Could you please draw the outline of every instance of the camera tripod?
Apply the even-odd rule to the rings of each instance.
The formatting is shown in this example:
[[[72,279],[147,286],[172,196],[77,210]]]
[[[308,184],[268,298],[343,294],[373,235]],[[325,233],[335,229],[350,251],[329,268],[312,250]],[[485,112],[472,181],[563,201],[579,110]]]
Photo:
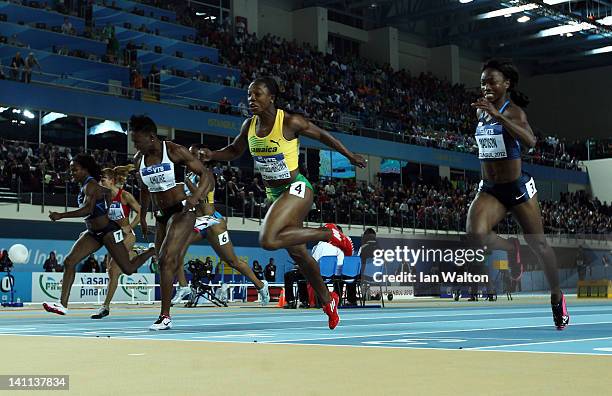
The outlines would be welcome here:
[[[191,294],[188,301],[185,305],[185,307],[196,307],[198,302],[201,297],[215,305],[219,307],[227,307],[227,302],[219,298],[213,290],[212,286],[204,283],[199,279],[193,278],[191,286]]]

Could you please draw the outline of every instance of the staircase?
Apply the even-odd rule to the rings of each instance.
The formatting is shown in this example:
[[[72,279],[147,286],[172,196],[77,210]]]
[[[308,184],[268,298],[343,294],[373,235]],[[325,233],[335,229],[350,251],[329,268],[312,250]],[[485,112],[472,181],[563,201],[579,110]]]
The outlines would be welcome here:
[[[17,203],[18,201],[18,197],[17,193],[13,192],[8,188],[0,188],[0,203]]]

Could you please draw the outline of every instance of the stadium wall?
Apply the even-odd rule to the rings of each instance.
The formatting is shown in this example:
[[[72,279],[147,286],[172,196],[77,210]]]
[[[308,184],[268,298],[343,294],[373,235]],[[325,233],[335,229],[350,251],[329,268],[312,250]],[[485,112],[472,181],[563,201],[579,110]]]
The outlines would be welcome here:
[[[429,70],[429,65],[430,49],[401,39],[398,44],[399,60],[399,68],[408,70],[414,76],[418,75],[422,73],[427,73]]]
[[[246,19],[247,29],[248,32],[259,34],[259,20],[258,16],[259,8],[259,0],[231,0],[231,7],[233,15],[234,22],[238,16]]]
[[[480,85],[481,68],[483,63],[481,60],[475,59],[478,57],[467,55],[469,54],[461,55],[464,51],[460,48],[460,67],[460,79],[461,83],[465,85],[469,89],[479,89]]]
[[[259,35],[272,34],[290,40],[294,39],[301,43],[309,43],[321,51],[326,52],[328,34],[338,35],[361,43],[361,56],[383,63],[390,63],[394,69],[407,69],[414,75],[431,72],[438,77],[446,79],[454,83],[461,83],[471,87],[478,86],[481,63],[463,55],[463,50],[455,46],[448,46],[436,48],[428,48],[427,44],[419,38],[390,27],[368,31],[328,20],[326,9],[318,7],[295,9],[295,2],[282,2],[271,0],[258,0],[259,15],[257,26]],[[243,14],[247,14],[240,0],[235,0]],[[306,30],[303,25],[309,26]]]
[[[612,158],[598,160],[584,161],[589,173],[591,191],[594,197],[598,198],[602,202],[612,203],[612,178],[610,173],[612,170]]]
[[[293,16],[291,2],[287,2],[270,0],[259,0],[258,9],[258,37],[262,37],[268,34],[275,35],[290,41],[294,39],[293,30]]]
[[[553,134],[570,139],[583,139],[588,137],[599,138],[612,138],[612,114],[609,96],[612,85],[612,66],[610,66],[557,74],[540,75],[522,79],[519,87],[533,100],[528,109],[529,120],[532,126]]]

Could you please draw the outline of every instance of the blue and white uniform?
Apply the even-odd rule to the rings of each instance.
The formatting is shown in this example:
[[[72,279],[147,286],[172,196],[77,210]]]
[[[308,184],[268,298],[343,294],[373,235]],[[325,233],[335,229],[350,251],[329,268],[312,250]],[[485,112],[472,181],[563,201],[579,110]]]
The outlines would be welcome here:
[[[143,182],[151,193],[158,193],[170,190],[177,185],[176,180],[175,165],[169,157],[167,150],[166,142],[162,140],[162,162],[147,167],[144,154],[140,163],[139,172]],[[183,211],[183,204],[179,202],[171,207],[160,209],[155,212],[156,221],[166,225],[173,214]]]
[[[115,233],[115,241],[118,243],[123,240],[123,235],[120,226],[114,221],[110,220],[107,226],[98,230],[93,230],[88,228],[87,233],[95,239],[98,243],[103,244],[103,237],[110,232]],[[92,213],[85,217],[85,221],[104,216],[108,216],[109,204],[106,199],[106,195],[101,198],[97,200],[95,203],[94,209]],[[83,183],[78,195],[77,200],[79,207],[84,207],[86,195],[85,192],[86,185],[91,181],[96,181],[93,177],[89,176]]]
[[[145,156],[143,155],[140,165],[139,171],[143,182],[151,193],[155,193],[168,191],[176,186],[175,165],[170,159],[168,155],[165,141],[162,141],[162,163],[146,166]]]
[[[482,112],[476,130],[475,136],[478,146],[478,156],[481,162],[488,162],[504,160],[512,160],[521,158],[521,146],[519,140],[506,131],[502,124],[493,118],[486,120],[486,112]],[[478,189],[479,192],[485,192],[494,196],[504,205],[509,208],[527,201],[534,196],[537,192],[534,179],[527,172],[522,172],[521,176],[517,180],[507,183],[495,183],[485,180],[481,180]],[[502,114],[511,103],[508,99],[502,106],[499,111]]]
[[[102,198],[96,201],[93,213],[92,213],[85,217],[85,220],[89,220],[105,215],[107,216],[109,205],[104,195]],[[86,194],[85,193],[85,188],[88,183],[93,180],[95,181],[94,177],[88,176],[82,184],[81,188],[77,197],[77,202],[80,209],[84,206]]]

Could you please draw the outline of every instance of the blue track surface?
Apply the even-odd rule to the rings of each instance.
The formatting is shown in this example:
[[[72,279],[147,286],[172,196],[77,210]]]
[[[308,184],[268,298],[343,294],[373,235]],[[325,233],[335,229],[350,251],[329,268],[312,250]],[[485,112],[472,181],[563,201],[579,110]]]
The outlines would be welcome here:
[[[219,309],[176,309],[173,318],[175,326],[171,331],[149,332],[148,327],[155,318],[155,310],[146,308],[146,316],[141,309],[113,309],[112,315],[100,321],[91,320],[88,316],[95,310],[72,310],[70,316],[63,317],[38,311],[0,312],[0,335],[94,337],[211,342],[253,342],[279,344],[325,345],[371,347],[453,349],[517,352],[612,355],[612,305],[606,303],[570,304],[571,324],[565,331],[557,331],[553,326],[549,307],[544,304],[532,305],[474,306],[462,305],[451,308],[433,308],[427,307],[341,310],[341,324],[333,332],[327,329],[326,316],[319,310],[296,311],[261,309],[253,307]]]

